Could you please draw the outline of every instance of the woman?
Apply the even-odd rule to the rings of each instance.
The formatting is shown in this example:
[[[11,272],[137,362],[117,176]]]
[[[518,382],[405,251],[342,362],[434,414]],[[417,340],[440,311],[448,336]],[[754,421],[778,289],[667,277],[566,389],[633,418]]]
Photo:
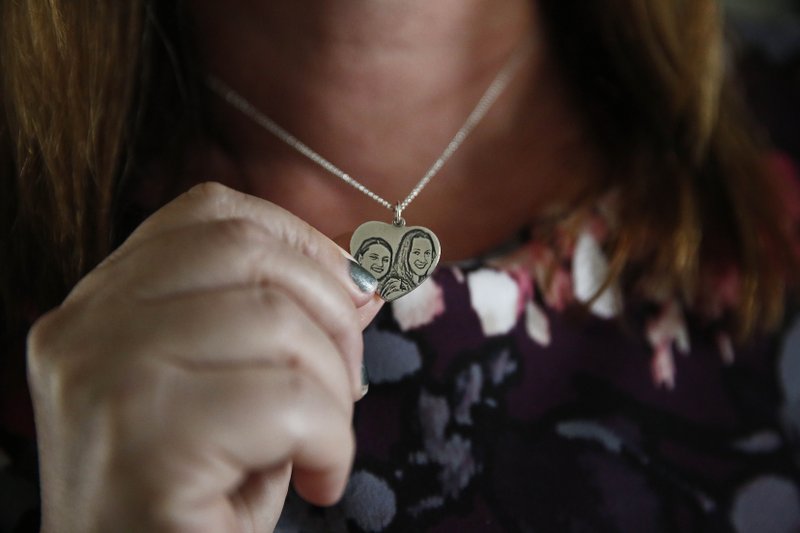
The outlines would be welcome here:
[[[387,241],[379,237],[373,237],[365,240],[354,255],[354,259],[363,267],[370,272],[376,280],[381,281],[389,272],[392,262],[392,251],[390,246]]]
[[[427,278],[432,267],[436,262],[438,252],[434,243],[427,231],[420,229],[414,229],[404,234],[399,244],[397,256],[390,275],[380,288],[380,296],[387,301],[392,301],[398,297],[411,291]]]
[[[766,331],[780,321],[785,274],[792,268],[779,203],[770,192],[762,157],[725,71],[716,4],[705,1],[474,0],[354,2],[279,1],[269,2],[30,2],[2,5],[2,235],[5,302],[18,321],[6,329],[18,339],[34,319],[27,352],[40,465],[43,531],[269,531],[281,517],[283,530],[620,530],[706,529],[740,523],[738,506],[765,475],[790,502],[797,472],[777,418],[777,399],[772,340],[730,352],[732,335]],[[384,220],[385,211],[204,88],[207,75],[217,77],[303,142],[383,196],[402,199],[444,148],[488,85],[527,38],[532,44],[519,71],[471,135],[406,211],[407,217],[437,232],[450,264],[391,308],[373,295],[377,284],[335,245],[366,220]],[[19,396],[4,388],[4,416],[25,422],[24,376],[7,373]],[[373,382],[354,419],[353,401],[362,396],[362,342]],[[761,430],[772,444],[759,456],[745,451]],[[303,503],[331,505],[344,494],[341,504],[322,512]],[[21,354],[11,353],[5,366],[20,368]],[[514,243],[522,227],[530,237]]]

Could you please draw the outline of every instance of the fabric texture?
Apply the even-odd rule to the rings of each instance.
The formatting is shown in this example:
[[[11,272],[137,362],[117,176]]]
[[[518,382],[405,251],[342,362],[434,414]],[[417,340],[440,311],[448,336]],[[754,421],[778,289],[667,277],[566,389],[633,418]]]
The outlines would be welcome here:
[[[692,531],[787,532],[800,530],[800,319],[789,320],[781,335],[738,346],[724,327],[725,310],[736,301],[736,273],[727,272],[710,281],[709,297],[691,314],[676,299],[655,289],[634,298],[615,285],[597,295],[608,268],[604,247],[611,225],[602,202],[574,238],[554,227],[539,232],[532,228],[501,251],[468,263],[443,266],[414,292],[385,307],[364,333],[366,366],[371,380],[369,395],[356,406],[357,457],[345,495],[339,505],[321,510],[290,494],[278,527],[279,532],[619,531],[624,532]],[[0,432],[0,532],[38,530],[36,452],[31,432],[29,402],[22,398],[3,406],[4,431]],[[794,198],[793,214],[800,223],[800,196],[794,167],[786,157],[773,160],[787,184],[786,198]],[[19,379],[16,394],[27,394]]]
[[[785,340],[765,339],[740,348],[706,316],[687,315],[675,299],[625,304],[614,286],[589,304],[589,314],[574,312],[575,303],[598,289],[606,263],[602,250],[602,224],[594,222],[576,239],[569,258],[544,277],[559,251],[533,238],[509,254],[464,266],[444,266],[416,291],[386,307],[365,333],[365,359],[371,382],[369,395],[357,405],[355,420],[358,450],[353,473],[341,504],[329,509],[315,508],[291,496],[277,531],[445,532],[450,531],[698,531],[787,532],[800,530],[800,471],[797,460],[800,425],[800,319],[792,325]]]

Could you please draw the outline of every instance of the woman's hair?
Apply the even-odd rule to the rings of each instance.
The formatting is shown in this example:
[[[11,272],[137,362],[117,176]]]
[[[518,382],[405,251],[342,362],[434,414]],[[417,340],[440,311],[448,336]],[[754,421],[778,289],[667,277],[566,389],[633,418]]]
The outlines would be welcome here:
[[[644,274],[661,280],[691,303],[702,271],[734,264],[742,277],[738,322],[745,327],[774,323],[780,314],[788,246],[764,169],[763,150],[726,73],[718,8],[715,0],[538,0],[553,52],[602,153],[608,155],[604,181],[586,186],[587,205],[608,190],[618,191],[619,231],[610,248],[614,277],[635,262]],[[18,310],[25,298],[42,310],[52,305],[114,246],[128,178],[135,179],[152,160],[168,160],[200,125],[191,41],[176,0],[0,0],[0,246],[4,254],[0,266],[0,288],[5,303]]]
[[[389,251],[391,259],[391,254],[392,250],[388,242],[382,238],[378,237],[370,237],[362,242],[360,246],[355,255],[355,260],[360,260],[364,253],[368,250],[370,246],[377,244],[383,246]]]
[[[619,192],[616,203],[619,228],[611,247],[613,278],[636,263],[645,279],[659,281],[662,290],[677,291],[689,305],[697,302],[707,287],[698,286],[735,268],[740,280],[736,326],[743,335],[758,327],[773,325],[780,321],[787,278],[794,273],[789,234],[766,162],[767,147],[739,96],[740,83],[729,70],[724,43],[721,8],[715,0],[539,0],[542,17],[549,29],[549,41],[576,103],[581,108],[608,167],[602,186]]]
[[[124,1],[110,0],[0,0],[0,215],[0,248],[4,253],[0,268],[0,308],[12,316],[25,304],[41,312],[58,303],[72,285],[103,258],[118,241],[115,231],[126,232],[124,216],[125,179],[143,173],[143,166],[155,158],[168,159],[196,125],[192,84],[188,82],[191,51],[186,45],[184,22],[177,2],[153,0]]]
[[[433,264],[433,260],[437,257],[438,251],[428,232],[420,229],[413,229],[404,234],[400,242],[395,260],[392,266],[390,277],[398,277],[405,280],[412,280],[417,276],[411,269],[409,264],[411,251],[412,250],[413,240],[419,238],[426,239],[431,244],[431,265]]]
[[[3,106],[0,118],[0,197],[2,202],[0,240],[3,252],[2,288],[5,299],[29,292],[52,302],[107,250],[115,177],[124,161],[123,148],[126,144],[135,76],[139,63],[140,17],[137,9],[124,2],[82,0],[73,2],[0,1],[0,94]]]

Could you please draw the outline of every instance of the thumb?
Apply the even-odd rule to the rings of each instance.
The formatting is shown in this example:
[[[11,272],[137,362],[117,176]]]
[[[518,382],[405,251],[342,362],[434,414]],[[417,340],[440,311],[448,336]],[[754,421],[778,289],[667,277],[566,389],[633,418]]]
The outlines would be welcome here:
[[[366,327],[373,319],[383,306],[384,302],[377,293],[363,304],[359,306],[357,310],[362,329]],[[333,238],[332,240],[346,252],[349,254],[349,244],[352,233],[344,233]]]

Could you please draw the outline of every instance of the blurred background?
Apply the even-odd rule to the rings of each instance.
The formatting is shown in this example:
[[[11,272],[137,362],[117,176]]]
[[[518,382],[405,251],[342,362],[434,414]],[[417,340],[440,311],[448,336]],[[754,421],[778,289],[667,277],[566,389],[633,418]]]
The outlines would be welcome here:
[[[739,64],[742,78],[751,106],[765,128],[765,132],[779,152],[777,159],[787,171],[787,178],[800,184],[800,98],[800,0],[723,0],[729,25],[731,51]],[[800,439],[800,343],[800,302],[795,301],[790,311],[786,326],[787,333],[780,352],[780,379],[785,402],[784,425]],[[794,215],[793,232],[800,243],[800,208],[796,186],[793,194],[788,194],[790,204],[796,206],[789,211]],[[750,531],[769,531],[762,523],[747,523],[741,528]]]
[[[786,59],[790,56],[797,55],[800,44],[800,0],[722,0],[733,38],[741,44],[757,47],[776,60]]]
[[[766,128],[766,133],[777,148],[793,159],[796,163],[800,162],[800,0],[722,0],[726,13],[730,36],[731,50],[740,66],[742,79],[748,97],[755,112]]]

